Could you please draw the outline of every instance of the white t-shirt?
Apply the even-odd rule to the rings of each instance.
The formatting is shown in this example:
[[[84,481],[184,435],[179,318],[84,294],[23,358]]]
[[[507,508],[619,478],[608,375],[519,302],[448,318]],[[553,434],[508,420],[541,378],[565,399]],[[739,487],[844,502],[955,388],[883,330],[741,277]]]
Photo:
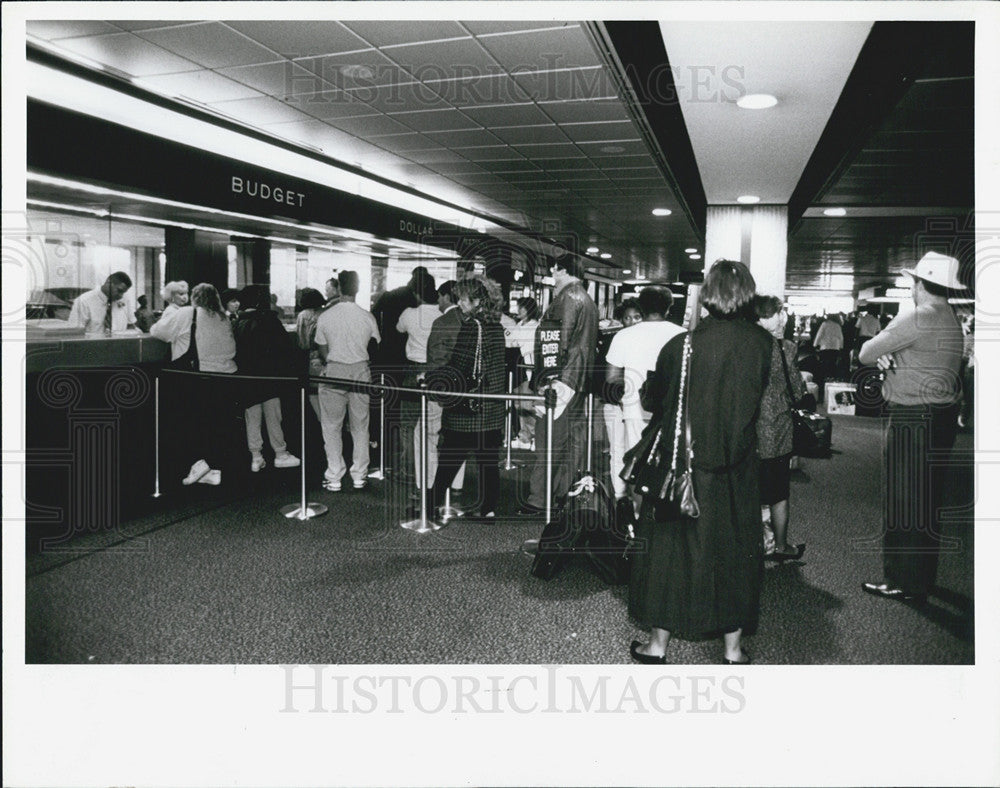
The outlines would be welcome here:
[[[528,320],[523,323],[519,323],[510,330],[515,344],[519,347],[522,358],[526,365],[533,365],[534,361],[534,351],[535,333],[539,323],[539,320]]]
[[[650,414],[642,409],[640,402],[639,391],[647,376],[647,372],[654,370],[660,352],[666,343],[675,336],[684,332],[683,328],[670,321],[653,321],[639,323],[621,330],[613,337],[607,355],[607,364],[624,369],[625,391],[622,402],[623,418],[649,419]]]
[[[419,363],[427,363],[427,341],[433,322],[442,314],[436,304],[422,304],[416,307],[407,308],[402,312],[395,330],[407,334],[405,352],[408,360]]]
[[[73,302],[68,320],[68,326],[83,326],[86,335],[93,336],[100,336],[104,334],[104,322],[107,312],[108,298],[99,287],[82,294]],[[111,305],[111,333],[119,333],[125,331],[128,327],[128,311],[124,300],[120,300]]]
[[[505,348],[512,348],[517,347],[517,343],[514,337],[514,331],[517,326],[516,320],[502,312],[500,318],[500,323],[505,333]]]
[[[317,321],[314,343],[327,346],[327,362],[350,364],[369,361],[368,344],[373,337],[379,343],[381,338],[375,318],[371,313],[351,301],[341,301],[321,314]]]

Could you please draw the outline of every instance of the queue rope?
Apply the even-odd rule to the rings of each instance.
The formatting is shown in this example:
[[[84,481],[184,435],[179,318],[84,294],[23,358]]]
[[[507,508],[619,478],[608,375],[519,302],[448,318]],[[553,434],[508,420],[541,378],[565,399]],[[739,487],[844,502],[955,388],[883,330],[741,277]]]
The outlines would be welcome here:
[[[228,380],[297,383],[300,387],[301,435],[301,498],[299,503],[281,507],[285,517],[303,520],[322,515],[328,508],[321,504],[306,502],[305,423],[305,399],[311,383],[324,384],[360,393],[367,393],[383,399],[390,392],[419,396],[421,403],[421,454],[424,482],[421,488],[420,515],[418,519],[401,523],[401,527],[419,533],[431,532],[442,527],[428,518],[427,505],[427,402],[432,390],[424,384],[419,388],[387,385],[383,375],[380,384],[361,381],[311,375],[299,376],[268,376],[186,370],[166,367],[157,372],[175,375]],[[553,456],[552,433],[556,400],[555,389],[548,387],[544,395],[507,393],[497,394],[444,391],[434,391],[449,398],[532,402],[544,405],[547,431],[545,456],[546,470],[545,521],[551,523],[553,484]],[[159,373],[156,380],[155,416],[156,432],[154,443],[155,460],[154,498],[160,495],[159,448]],[[384,417],[380,435],[380,448],[384,443]]]

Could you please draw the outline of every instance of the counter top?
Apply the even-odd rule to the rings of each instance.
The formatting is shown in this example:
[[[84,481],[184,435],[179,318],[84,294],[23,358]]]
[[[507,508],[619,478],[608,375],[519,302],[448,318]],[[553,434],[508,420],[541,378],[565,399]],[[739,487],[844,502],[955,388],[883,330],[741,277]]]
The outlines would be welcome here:
[[[38,373],[54,367],[67,368],[89,368],[107,366],[125,366],[135,364],[165,363],[170,360],[171,352],[169,344],[147,334],[127,333],[105,337],[49,337],[32,333],[26,340],[25,373]]]

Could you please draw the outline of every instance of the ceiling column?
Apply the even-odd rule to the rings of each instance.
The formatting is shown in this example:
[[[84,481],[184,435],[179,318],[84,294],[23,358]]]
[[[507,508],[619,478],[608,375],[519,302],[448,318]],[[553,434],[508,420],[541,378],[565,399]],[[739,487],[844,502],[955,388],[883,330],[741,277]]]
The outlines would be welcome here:
[[[738,260],[747,265],[755,279],[758,293],[784,298],[787,251],[787,205],[732,206],[708,206],[706,222],[705,272],[719,259]]]

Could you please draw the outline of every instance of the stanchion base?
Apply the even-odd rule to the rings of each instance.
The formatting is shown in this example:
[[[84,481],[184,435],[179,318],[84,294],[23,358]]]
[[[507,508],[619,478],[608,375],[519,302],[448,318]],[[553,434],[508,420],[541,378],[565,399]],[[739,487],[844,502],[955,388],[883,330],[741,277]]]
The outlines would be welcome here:
[[[465,514],[465,510],[459,509],[452,506],[440,506],[436,511],[439,518],[443,525],[452,519],[460,518]]]
[[[368,473],[367,478],[373,480],[382,481],[387,478],[386,474],[381,469],[377,469]]]
[[[158,492],[155,492],[150,496],[154,498],[158,498],[162,497],[162,493]]]
[[[525,555],[533,557],[538,553],[539,539],[529,539],[522,543],[521,552]]]
[[[514,460],[508,462],[505,460],[499,463],[499,468],[502,470],[508,471],[523,467],[526,463],[522,461]]]
[[[418,534],[428,533],[439,530],[443,525],[428,518],[425,522],[418,518],[416,519],[402,522],[399,526],[403,529],[411,531]]]
[[[328,512],[328,506],[318,503],[308,502],[304,510],[302,509],[300,504],[291,504],[281,507],[280,512],[287,518],[292,519],[305,520],[320,516]]]

